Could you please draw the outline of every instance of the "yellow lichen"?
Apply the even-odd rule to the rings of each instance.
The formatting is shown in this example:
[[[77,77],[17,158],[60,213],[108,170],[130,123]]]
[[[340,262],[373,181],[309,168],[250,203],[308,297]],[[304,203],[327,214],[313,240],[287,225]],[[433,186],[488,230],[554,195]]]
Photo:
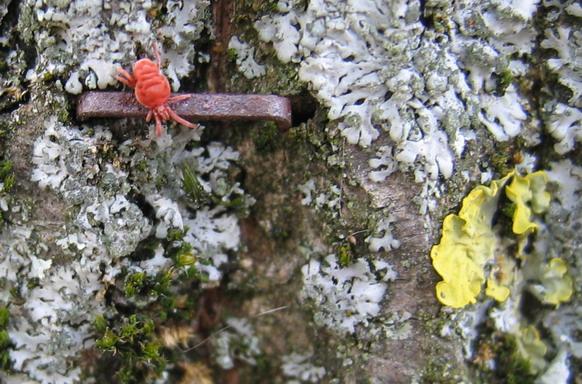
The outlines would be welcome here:
[[[512,175],[511,174],[499,180],[494,180],[490,187],[479,186],[472,190],[463,201],[459,215],[452,214],[446,217],[443,224],[443,234],[440,243],[432,248],[431,255],[434,267],[444,280],[436,285],[437,298],[444,304],[456,308],[460,308],[468,304],[475,302],[485,281],[485,275],[484,268],[486,263],[494,259],[494,253],[497,246],[497,238],[492,229],[492,220],[497,208],[497,203],[502,189]]]
[[[532,211],[537,214],[543,213],[549,206],[551,195],[546,191],[547,177],[546,171],[539,171],[521,177],[519,174],[515,174],[511,183],[506,189],[507,197],[516,204],[513,216],[513,232],[520,235],[529,233],[537,228],[537,224],[531,221]]]
[[[491,277],[487,279],[486,295],[493,298],[498,301],[503,302],[508,298],[510,294],[510,289],[500,284],[495,279]]]
[[[545,303],[556,305],[569,301],[573,293],[573,279],[567,274],[568,270],[566,262],[559,258],[552,258],[548,264],[542,267],[542,273],[540,277],[541,285],[534,285],[532,288],[541,300]]]
[[[520,236],[517,243],[518,247],[516,256],[525,259],[526,255],[524,250],[527,242],[527,235],[538,227],[531,215],[544,213],[549,207],[551,196],[546,190],[547,175],[543,170],[523,176],[514,171],[503,178],[492,182],[490,187],[480,186],[474,188],[462,202],[462,207],[458,215],[452,214],[446,217],[443,223],[443,232],[440,243],[432,247],[431,254],[434,268],[443,279],[436,286],[437,299],[445,305],[455,308],[460,308],[476,302],[483,286],[486,282],[485,294],[503,303],[509,296],[514,264],[501,248],[499,237],[492,229],[493,218],[498,209],[498,201],[504,187],[506,195],[515,205],[513,216],[513,232]],[[567,263],[561,259],[555,257],[547,265],[539,264],[530,259],[535,265],[542,265],[533,278],[541,282],[531,288],[544,303],[556,305],[570,300],[573,293],[573,280],[567,273]],[[486,267],[491,271],[486,274]]]

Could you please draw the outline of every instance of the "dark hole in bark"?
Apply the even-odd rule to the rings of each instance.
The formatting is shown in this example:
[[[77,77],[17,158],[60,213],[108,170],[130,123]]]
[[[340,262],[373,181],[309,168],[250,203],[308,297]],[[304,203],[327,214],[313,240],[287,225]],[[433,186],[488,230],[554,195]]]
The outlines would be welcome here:
[[[304,123],[313,118],[317,109],[317,101],[308,93],[302,93],[302,94],[288,97],[290,98],[292,109],[292,126],[296,126],[302,123]]]
[[[538,298],[528,291],[524,291],[523,297],[520,306],[520,311],[524,316],[525,318],[535,320],[538,316],[542,306],[542,303],[538,299]]]
[[[145,196],[141,194],[133,192],[129,194],[128,199],[131,202],[137,205],[140,209],[145,217],[149,219],[152,223],[156,224],[155,212],[154,208],[145,200]]]

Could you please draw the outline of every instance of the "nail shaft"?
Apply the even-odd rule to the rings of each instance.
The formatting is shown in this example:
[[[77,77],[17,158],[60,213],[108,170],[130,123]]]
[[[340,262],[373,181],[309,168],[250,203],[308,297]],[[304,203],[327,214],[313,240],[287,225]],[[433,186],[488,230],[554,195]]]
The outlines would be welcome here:
[[[280,96],[270,95],[203,94],[191,94],[191,98],[170,105],[177,114],[190,121],[245,121],[266,120],[275,122],[281,130],[286,130],[291,127],[291,105],[289,99]],[[108,117],[129,118],[138,117],[145,118],[148,110],[138,103],[133,93],[121,92],[86,92],[80,97],[77,107],[77,117],[81,120],[97,117]],[[177,96],[182,94],[174,94],[171,96]]]

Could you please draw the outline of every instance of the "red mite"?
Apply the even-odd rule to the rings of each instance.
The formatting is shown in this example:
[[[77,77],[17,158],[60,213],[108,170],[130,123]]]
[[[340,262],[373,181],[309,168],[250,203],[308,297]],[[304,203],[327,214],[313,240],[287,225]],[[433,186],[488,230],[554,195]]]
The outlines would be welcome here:
[[[146,119],[148,123],[153,116],[156,122],[156,137],[162,136],[162,122],[171,119],[184,126],[191,128],[197,128],[196,124],[191,123],[177,115],[169,106],[168,104],[188,99],[192,95],[183,95],[171,97],[171,89],[167,78],[161,72],[161,58],[155,43],[153,48],[157,63],[155,63],[147,58],[138,60],[133,66],[133,76],[122,68],[116,68],[119,74],[116,76],[117,80],[134,89],[136,98],[140,104],[149,109]]]

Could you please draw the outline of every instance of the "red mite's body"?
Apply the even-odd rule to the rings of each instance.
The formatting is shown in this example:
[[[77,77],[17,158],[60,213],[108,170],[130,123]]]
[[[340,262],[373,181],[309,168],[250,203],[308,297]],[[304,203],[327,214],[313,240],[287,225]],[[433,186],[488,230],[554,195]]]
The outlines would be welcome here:
[[[166,77],[160,72],[161,59],[155,44],[154,51],[158,63],[155,63],[149,59],[141,59],[133,65],[133,76],[123,69],[118,67],[119,74],[117,77],[118,80],[130,87],[135,88],[135,94],[137,101],[149,110],[146,120],[149,122],[153,116],[156,123],[156,135],[159,137],[162,133],[162,122],[171,119],[189,128],[194,128],[198,126],[178,116],[167,104],[187,99],[191,96],[186,95],[171,97],[171,90],[170,85]]]
[[[170,96],[171,92],[170,85],[167,79],[160,71],[159,67],[155,63],[148,59],[141,59],[134,64],[133,69],[133,75],[137,80],[135,88],[135,95],[137,99],[141,104],[150,109],[166,104]]]

